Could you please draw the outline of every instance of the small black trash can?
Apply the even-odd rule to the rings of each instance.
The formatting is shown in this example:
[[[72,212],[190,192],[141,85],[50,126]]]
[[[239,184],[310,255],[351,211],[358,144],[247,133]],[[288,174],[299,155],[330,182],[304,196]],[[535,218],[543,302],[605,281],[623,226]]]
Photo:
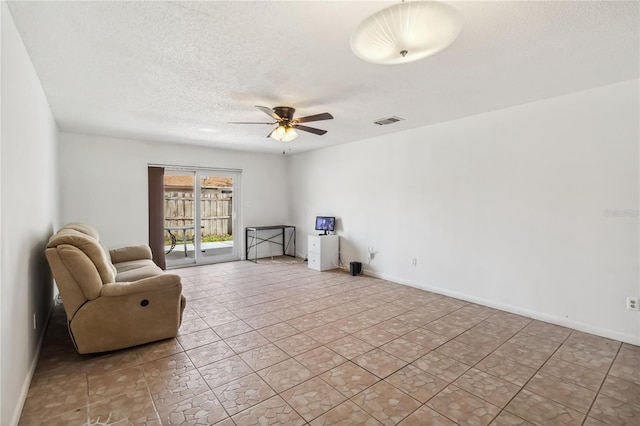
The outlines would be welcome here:
[[[360,262],[359,262],[354,261],[350,262],[350,274],[353,276],[360,275],[362,272],[362,263]]]

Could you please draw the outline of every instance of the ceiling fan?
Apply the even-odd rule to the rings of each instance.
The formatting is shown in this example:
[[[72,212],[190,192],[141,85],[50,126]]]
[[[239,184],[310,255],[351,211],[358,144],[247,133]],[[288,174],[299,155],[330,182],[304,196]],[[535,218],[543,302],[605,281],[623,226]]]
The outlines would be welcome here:
[[[270,133],[267,137],[271,137],[277,140],[287,142],[294,139],[298,136],[296,129],[320,135],[327,133],[328,131],[299,124],[302,123],[333,119],[333,116],[329,113],[322,113],[298,118],[294,118],[295,108],[284,106],[280,106],[272,108],[256,105],[257,108],[277,121],[268,123],[260,122],[231,122],[228,124],[262,124],[271,125],[278,124]]]

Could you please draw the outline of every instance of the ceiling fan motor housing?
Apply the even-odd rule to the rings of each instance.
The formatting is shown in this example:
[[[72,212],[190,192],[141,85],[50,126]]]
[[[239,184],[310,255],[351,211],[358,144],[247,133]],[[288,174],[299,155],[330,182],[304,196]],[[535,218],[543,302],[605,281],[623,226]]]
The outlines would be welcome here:
[[[283,121],[289,122],[289,123],[293,121],[293,117],[295,112],[295,108],[283,106],[273,107],[273,112],[277,115],[283,119]]]

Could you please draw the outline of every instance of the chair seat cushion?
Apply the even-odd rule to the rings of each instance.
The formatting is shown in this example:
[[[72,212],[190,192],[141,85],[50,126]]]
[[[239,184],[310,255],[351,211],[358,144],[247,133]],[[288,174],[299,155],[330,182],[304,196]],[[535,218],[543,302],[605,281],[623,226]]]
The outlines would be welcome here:
[[[114,264],[117,271],[116,282],[129,282],[136,281],[140,279],[154,276],[164,273],[152,260],[146,259],[137,260],[129,261]]]

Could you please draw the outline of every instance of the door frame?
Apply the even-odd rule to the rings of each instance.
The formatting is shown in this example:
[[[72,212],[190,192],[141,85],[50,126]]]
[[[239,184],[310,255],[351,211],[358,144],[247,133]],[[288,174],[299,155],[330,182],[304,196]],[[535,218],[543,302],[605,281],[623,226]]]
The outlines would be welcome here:
[[[231,254],[216,256],[204,256],[201,251],[201,238],[194,238],[194,255],[193,259],[178,262],[172,261],[171,265],[167,265],[167,269],[189,266],[194,266],[240,260],[242,259],[243,247],[244,242],[240,231],[243,223],[242,216],[242,169],[236,169],[209,167],[205,167],[149,164],[149,166],[163,167],[166,175],[172,172],[193,173],[194,179],[194,225],[197,236],[201,225],[201,177],[206,175],[211,176],[216,176],[231,177],[233,181],[232,189],[233,193],[232,211],[233,249]]]

